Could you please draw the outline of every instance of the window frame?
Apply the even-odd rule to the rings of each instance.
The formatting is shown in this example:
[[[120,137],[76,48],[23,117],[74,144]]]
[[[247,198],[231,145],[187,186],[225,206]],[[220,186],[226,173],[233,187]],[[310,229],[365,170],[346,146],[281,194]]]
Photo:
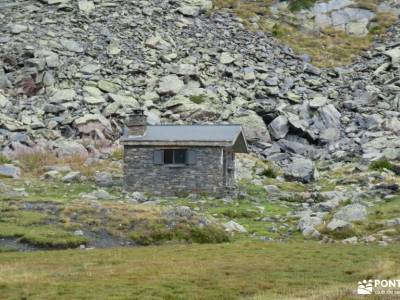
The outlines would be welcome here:
[[[163,154],[163,164],[167,166],[182,166],[187,164],[188,149],[186,148],[175,148],[171,149],[163,149],[164,153]],[[183,151],[184,153],[183,161],[181,162],[177,162],[176,156],[177,158],[176,152],[178,151]],[[166,162],[166,151],[171,151],[172,157],[172,162]]]

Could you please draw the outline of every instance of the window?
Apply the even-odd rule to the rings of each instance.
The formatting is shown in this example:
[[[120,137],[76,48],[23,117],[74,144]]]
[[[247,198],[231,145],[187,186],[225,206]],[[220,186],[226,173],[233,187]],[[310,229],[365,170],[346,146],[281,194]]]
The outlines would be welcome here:
[[[164,149],[162,150],[155,150],[154,153],[154,163],[157,164],[182,165],[186,164],[190,165],[196,163],[196,151],[192,149]]]
[[[185,149],[168,149],[164,150],[164,164],[185,164],[186,162],[186,154],[187,150]]]

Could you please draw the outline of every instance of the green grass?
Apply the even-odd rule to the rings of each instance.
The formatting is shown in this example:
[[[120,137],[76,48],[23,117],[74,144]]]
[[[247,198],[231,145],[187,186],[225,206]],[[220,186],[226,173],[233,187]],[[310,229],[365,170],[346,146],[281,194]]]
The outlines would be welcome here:
[[[43,223],[48,217],[47,215],[40,213],[32,211],[25,211],[19,210],[17,211],[13,211],[2,213],[0,216],[0,224],[2,224],[2,222],[11,223],[20,226],[28,226],[30,225]]]
[[[398,172],[400,173],[400,166],[398,166],[390,162],[389,160],[385,159],[381,159],[376,161],[375,161],[370,164],[369,169],[372,170],[377,171],[381,171],[385,169],[395,172],[395,173]]]
[[[384,200],[384,202],[382,203],[377,204],[373,207],[369,209],[369,220],[372,221],[379,221],[392,219],[400,217],[400,196],[398,196],[393,198]]]
[[[194,95],[189,97],[190,101],[191,101],[196,104],[201,104],[205,102],[205,97],[202,95]]]
[[[172,229],[162,224],[156,224],[159,226],[152,224],[151,228],[141,228],[133,232],[130,236],[133,241],[140,245],[146,245],[159,244],[171,241],[177,242],[177,241],[202,244],[205,243],[221,243],[230,241],[229,236],[222,228],[214,226],[209,226],[201,228],[185,224],[181,224]]]
[[[71,233],[59,228],[52,226],[42,226],[38,227],[29,228],[22,237],[22,241],[32,245],[40,247],[61,248],[72,248],[77,247],[82,244],[86,244],[88,240],[84,237],[80,236],[76,236]]]
[[[266,168],[262,171],[260,175],[266,177],[271,178],[275,178],[279,175],[278,174],[275,168],[271,167],[268,167]]]
[[[289,3],[289,8],[292,12],[296,12],[301,10],[303,9],[307,9],[311,8],[315,4],[316,0],[291,0]]]
[[[87,240],[83,237],[74,235],[70,232],[64,230],[55,225],[46,225],[45,222],[52,217],[48,215],[32,211],[14,210],[10,211],[3,211],[0,215],[0,237],[20,237],[21,241],[38,247],[51,248],[63,248],[76,247],[82,244],[86,244]]]
[[[18,201],[29,201],[34,202],[38,201],[43,202],[51,202],[66,203],[79,197],[79,194],[83,192],[88,193],[92,191],[97,187],[89,181],[86,181],[81,183],[77,182],[71,184],[67,184],[60,181],[42,180],[32,177],[25,177],[24,180],[16,180],[6,179],[2,182],[13,188],[24,188],[29,195],[26,197],[11,196],[6,193],[0,194],[0,202],[9,200]],[[106,191],[112,192],[111,188]]]
[[[3,164],[8,164],[12,162],[11,160],[4,156],[5,155],[0,154],[0,165]]]
[[[123,159],[124,152],[123,147],[121,147],[114,149],[111,153],[111,158],[118,161]]]
[[[28,227],[16,225],[8,223],[0,223],[0,237],[21,237],[21,241],[29,244],[34,246],[48,248],[64,248],[77,247],[82,244],[86,244],[87,242],[86,238],[80,236],[76,236],[71,233],[64,230],[55,226],[48,225],[30,226]]]
[[[17,251],[9,247],[4,246],[0,246],[0,253],[3,253]]]
[[[2,299],[114,299],[230,299],[292,299],[296,298],[311,299],[313,295],[318,299],[357,299],[354,291],[357,286],[357,281],[368,278],[398,278],[400,268],[400,259],[397,246],[380,247],[376,246],[353,246],[337,244],[323,245],[312,242],[282,244],[249,243],[220,244],[212,245],[174,245],[168,246],[124,249],[120,248],[88,251],[49,251],[26,253],[0,253],[0,291]],[[333,292],[343,296],[337,297],[325,297]]]

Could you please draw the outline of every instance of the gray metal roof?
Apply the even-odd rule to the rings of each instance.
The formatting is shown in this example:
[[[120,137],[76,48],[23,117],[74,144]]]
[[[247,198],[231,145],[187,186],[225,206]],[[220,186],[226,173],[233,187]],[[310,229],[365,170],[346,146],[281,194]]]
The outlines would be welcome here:
[[[219,146],[233,146],[238,143],[240,144],[238,152],[247,152],[247,145],[243,135],[241,125],[235,124],[196,125],[184,125],[167,124],[163,125],[147,125],[145,133],[143,136],[135,136],[123,135],[121,138],[121,144],[138,145],[162,145],[160,144],[170,145],[174,144],[182,146],[183,145],[197,145],[204,146],[208,145]]]

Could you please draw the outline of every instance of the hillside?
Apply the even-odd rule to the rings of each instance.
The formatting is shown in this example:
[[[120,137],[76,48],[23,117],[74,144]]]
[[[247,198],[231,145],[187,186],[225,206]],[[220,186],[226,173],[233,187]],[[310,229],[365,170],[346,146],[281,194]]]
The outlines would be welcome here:
[[[13,299],[353,299],[358,281],[366,279],[392,279],[398,276],[398,249],[400,233],[400,3],[395,0],[290,0],[286,1],[202,0],[4,0],[0,5],[0,298]],[[144,109],[148,124],[242,124],[250,154],[236,154],[236,165],[228,171],[235,173],[235,191],[225,196],[201,193],[177,193],[174,197],[158,193],[124,190],[124,151],[119,139],[126,129],[127,117],[138,108]],[[222,151],[217,161],[223,161]]]

